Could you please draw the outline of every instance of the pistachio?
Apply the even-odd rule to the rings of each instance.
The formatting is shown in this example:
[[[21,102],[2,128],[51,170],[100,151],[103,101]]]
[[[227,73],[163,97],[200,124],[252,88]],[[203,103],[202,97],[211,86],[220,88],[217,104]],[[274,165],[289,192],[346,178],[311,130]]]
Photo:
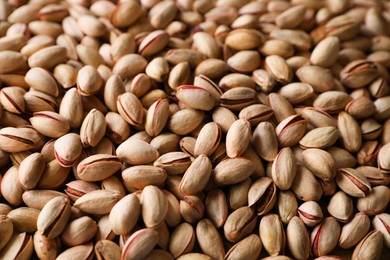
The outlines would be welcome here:
[[[8,243],[6,247],[4,247],[2,251],[0,253],[0,258],[7,259],[13,259],[17,258],[24,259],[28,259],[32,256],[34,248],[33,247],[33,240],[31,236],[26,233],[15,233],[11,238]]]
[[[317,224],[322,220],[323,216],[323,214],[321,208],[317,202],[313,201],[308,201],[304,203],[298,208],[298,212],[299,216],[306,225],[311,227],[316,225]]]
[[[40,153],[34,153],[25,158],[22,162],[19,167],[18,176],[20,183],[23,188],[27,190],[34,189],[43,173],[45,165],[45,160],[42,154]]]
[[[292,191],[280,191],[278,194],[277,203],[276,207],[282,222],[287,225],[293,217],[297,215],[298,209],[298,203],[296,198]]]
[[[244,180],[250,176],[255,170],[255,166],[253,162],[247,159],[240,157],[236,158],[232,158],[226,159],[221,162],[214,168],[214,172],[212,178],[215,183],[219,185],[229,185],[240,182]]]
[[[295,178],[291,187],[296,196],[300,199],[304,201],[307,201],[312,200],[316,201],[320,199],[323,193],[323,191],[320,183],[318,180],[311,171],[309,171],[306,167],[299,165],[297,167],[297,172],[295,176]]]
[[[115,243],[109,240],[99,240],[95,245],[95,254],[98,260],[110,260],[119,259],[121,256],[121,251],[118,245]]]
[[[368,84],[374,80],[377,76],[378,70],[376,66],[373,62],[366,60],[356,60],[348,64],[340,73],[340,78],[343,84],[351,88],[360,88]]]
[[[331,217],[327,217],[319,224],[314,228],[311,234],[311,240],[312,252],[317,256],[321,256],[326,255],[332,251],[336,247],[340,234],[340,227],[335,218]]]
[[[88,157],[80,162],[77,167],[77,174],[80,179],[87,181],[100,181],[105,179],[109,177],[122,168],[122,164],[116,156],[98,154],[94,155]]]
[[[154,147],[147,143],[141,140],[133,139],[128,139],[117,147],[116,153],[119,159],[124,162],[131,164],[146,164],[154,161],[159,157],[159,153]]]
[[[270,178],[266,177],[261,177],[252,184],[248,192],[248,206],[253,208],[257,210],[257,215],[264,215],[272,209],[276,202],[276,186]]]
[[[351,199],[347,194],[342,191],[339,191],[333,195],[327,207],[329,213],[340,222],[348,222],[348,220],[352,217],[353,211],[353,204]]]
[[[325,181],[333,179],[336,173],[336,168],[335,161],[331,155],[327,152],[323,150],[314,148],[305,150],[302,154],[303,164],[315,175],[321,179]]]
[[[59,251],[60,247],[60,241],[58,237],[53,239],[49,239],[40,232],[38,231],[34,233],[33,241],[34,245],[34,249],[38,257],[42,258],[51,259],[56,257]]]
[[[279,123],[275,130],[279,142],[279,146],[284,147],[291,147],[297,144],[302,138],[305,134],[307,125],[307,121],[300,115],[293,115],[288,117]]]
[[[38,230],[45,236],[50,239],[54,238],[61,234],[65,227],[69,219],[70,215],[70,203],[68,199],[61,196],[60,197],[56,197],[47,202],[39,214],[37,222],[37,226]]]
[[[186,223],[182,223],[176,227],[171,236],[169,243],[169,251],[172,255],[172,256],[176,258],[189,252],[191,252],[194,246],[195,240],[195,232],[193,228],[190,224]]]
[[[204,154],[200,155],[194,160],[186,171],[180,183],[180,187],[179,188],[183,194],[190,195],[194,195],[199,192],[201,192],[206,186],[210,178],[212,170],[212,166],[211,161]]]
[[[215,259],[223,259],[225,255],[225,251],[223,245],[222,239],[216,228],[212,222],[208,219],[203,219],[199,221],[196,227],[196,235],[198,239],[198,242],[203,252],[211,257]]]
[[[61,254],[55,259],[64,260],[76,257],[80,257],[86,259],[92,258],[93,256],[93,244],[91,243],[87,243],[85,244],[72,247],[71,247],[61,253]]]
[[[290,188],[293,182],[297,170],[296,161],[292,151],[289,147],[280,150],[277,156],[276,156],[272,165],[272,177],[273,181],[278,188],[282,190],[286,190]]]
[[[281,221],[278,215],[274,214],[270,214],[263,216],[260,222],[259,229],[260,237],[264,248],[268,253],[269,255],[274,256],[278,255],[283,254],[286,241],[286,237],[284,229]]]
[[[251,259],[253,260],[258,258],[261,252],[262,248],[262,244],[260,239],[258,235],[254,234],[252,234],[247,237],[243,239],[239,242],[234,245],[226,254],[225,259],[229,260],[234,259]]]
[[[224,227],[224,231],[225,237],[228,241],[232,242],[236,242],[249,235],[254,230],[257,219],[257,216],[251,208],[244,206],[232,212],[228,217],[225,223]]]
[[[370,226],[370,220],[368,216],[364,213],[360,212],[356,214],[355,214],[353,218],[347,223],[342,227],[341,233],[339,241],[339,246],[344,249],[346,249],[350,248],[354,246],[368,233]]]
[[[0,244],[0,251],[6,246],[8,242],[11,238],[13,233],[13,223],[11,219],[12,218],[7,217],[7,215],[0,215],[0,230],[3,235],[3,238]]]
[[[377,230],[381,232],[383,236],[384,244],[389,249],[390,241],[389,225],[390,215],[387,213],[382,213],[377,215],[376,215],[372,221],[372,224],[375,230]]]
[[[74,205],[75,207],[86,213],[95,214],[106,214],[110,212],[113,207],[120,199],[120,195],[116,193],[110,191],[102,190],[96,190],[85,194],[75,201]]]
[[[366,197],[359,198],[357,201],[357,205],[356,205],[358,210],[367,214],[368,215],[376,215],[382,212],[386,209],[386,206],[390,200],[390,197],[389,188],[385,186],[381,185],[379,186],[373,187],[371,191],[366,195]]]
[[[54,146],[54,153],[57,160],[61,166],[66,167],[71,167],[77,160],[81,154],[82,152],[82,144],[79,135],[73,133],[69,133],[61,137],[55,141]]]
[[[339,136],[337,128],[332,126],[327,126],[329,127],[319,127],[312,130],[305,135],[299,142],[300,146],[303,148],[317,148],[322,149],[327,148],[335,144]]]
[[[213,109],[216,104],[216,103],[213,97],[209,91],[201,87],[190,85],[181,85],[183,86],[179,86],[176,90],[176,94],[177,98],[187,106],[190,108],[208,111],[212,109]]]
[[[156,227],[163,222],[166,216],[168,209],[168,205],[167,200],[165,196],[160,189],[155,186],[147,186],[143,189],[140,201],[142,206],[142,217],[147,227]]]
[[[295,216],[290,221],[287,226],[286,233],[286,238],[288,247],[292,254],[296,259],[308,259],[310,254],[310,238],[308,233],[302,220]]]
[[[97,230],[97,223],[90,218],[91,217],[85,216],[84,217],[78,218],[68,223],[61,235],[61,239],[64,243],[65,244],[69,246],[74,246],[86,243],[87,242],[92,239],[95,235]]]
[[[273,161],[276,156],[278,152],[278,142],[274,127],[273,127],[271,123],[266,121],[267,122],[262,122],[258,124],[253,133],[253,140],[256,151],[259,155],[261,157],[265,160],[269,161]]]
[[[234,122],[229,129],[227,133],[226,140],[226,152],[228,156],[232,158],[240,156],[244,153],[249,143],[250,139],[251,132],[250,128],[250,124],[247,120],[239,119]]]
[[[371,186],[366,178],[358,171],[354,169],[350,168],[342,168],[338,170],[336,177],[336,179],[337,185],[345,192],[351,196],[358,197],[365,197],[371,190]]]
[[[371,231],[361,240],[354,250],[352,255],[352,259],[368,258],[369,259],[380,259],[383,245],[383,238],[382,234],[378,231]]]
[[[19,232],[21,233],[26,232],[35,232],[37,229],[37,220],[39,213],[40,215],[40,210],[34,209],[35,208],[24,207],[20,207],[9,212],[7,216],[12,220],[14,229]]]

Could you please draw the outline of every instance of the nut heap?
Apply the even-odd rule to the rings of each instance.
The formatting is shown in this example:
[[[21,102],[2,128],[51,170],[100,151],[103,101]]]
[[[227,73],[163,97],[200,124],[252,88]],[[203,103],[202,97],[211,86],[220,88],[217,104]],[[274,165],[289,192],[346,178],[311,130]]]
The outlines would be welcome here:
[[[377,0],[108,0],[0,0],[0,259],[156,259],[160,260],[255,259],[342,259],[349,249],[352,259],[370,260],[384,258],[390,247],[390,72],[390,3]]]

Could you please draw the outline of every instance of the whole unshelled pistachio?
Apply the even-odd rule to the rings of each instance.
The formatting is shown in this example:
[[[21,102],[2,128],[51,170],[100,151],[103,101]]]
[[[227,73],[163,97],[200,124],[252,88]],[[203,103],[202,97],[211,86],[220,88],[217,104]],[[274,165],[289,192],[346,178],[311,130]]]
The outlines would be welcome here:
[[[352,259],[380,259],[383,245],[383,237],[382,235],[379,231],[375,230],[377,231],[372,231],[367,234],[359,243],[354,250],[352,255]]]
[[[319,224],[314,228],[311,234],[311,238],[312,252],[317,256],[327,255],[329,253],[336,247],[340,234],[340,226],[336,220],[336,219],[332,217],[326,218]]]
[[[268,214],[263,216],[260,222],[259,228],[259,232],[262,243],[265,250],[272,256],[283,254],[286,242],[286,237],[282,222],[280,220],[279,216],[275,214]]]

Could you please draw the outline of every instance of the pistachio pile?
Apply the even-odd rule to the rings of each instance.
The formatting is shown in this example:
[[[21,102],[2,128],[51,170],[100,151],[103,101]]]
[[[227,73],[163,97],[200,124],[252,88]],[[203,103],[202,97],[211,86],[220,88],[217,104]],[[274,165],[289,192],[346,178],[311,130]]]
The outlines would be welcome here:
[[[390,2],[374,0],[45,0],[2,0],[0,7],[0,259],[57,259],[148,260],[275,259],[345,259],[364,260],[389,259],[390,237]]]

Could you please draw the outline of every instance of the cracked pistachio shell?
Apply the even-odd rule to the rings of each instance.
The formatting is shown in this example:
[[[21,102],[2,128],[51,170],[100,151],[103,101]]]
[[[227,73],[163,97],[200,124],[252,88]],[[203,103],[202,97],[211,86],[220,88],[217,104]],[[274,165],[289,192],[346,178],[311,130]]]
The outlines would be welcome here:
[[[184,197],[180,202],[180,212],[184,220],[190,223],[194,223],[199,220],[203,218],[205,212],[205,208],[204,203],[199,197],[190,195],[188,196],[184,196]]]
[[[160,99],[156,101],[149,107],[146,117],[145,127],[145,131],[152,137],[159,135],[165,126],[168,120],[169,114],[169,101],[166,99]]]
[[[306,225],[311,227],[314,226],[320,222],[323,218],[323,213],[321,208],[317,202],[313,201],[307,201],[300,205],[299,209],[298,207],[298,212],[299,216],[303,221]]]
[[[390,248],[390,214],[386,213],[383,213],[376,215],[372,221],[372,224],[374,228],[382,233],[384,241],[384,245],[388,248]]]
[[[349,195],[355,197],[365,197],[371,190],[371,186],[366,177],[357,170],[356,169],[348,168],[340,168],[336,176],[336,182],[339,188]]]
[[[15,233],[11,238],[8,243],[6,247],[0,252],[0,259],[30,259],[32,255],[34,250],[33,245],[33,241],[32,236],[26,233]]]
[[[169,174],[181,174],[185,172],[190,166],[192,162],[191,161],[190,155],[187,154],[183,152],[170,152],[160,156],[153,164],[155,166],[163,169]]]
[[[0,149],[6,152],[12,153],[19,152],[23,152],[35,148],[43,146],[43,142],[44,140],[43,136],[30,126],[21,126],[16,128],[14,127],[5,127],[0,130]]]
[[[237,242],[252,233],[256,225],[257,220],[257,216],[254,211],[250,207],[244,206],[232,212],[228,217],[225,223],[223,228],[225,237],[228,241],[233,242]]]
[[[364,197],[359,198],[356,205],[358,210],[365,213],[370,216],[375,215],[376,215],[383,212],[387,207],[390,200],[390,191],[389,187],[382,185],[374,187],[373,187],[371,191]]]
[[[99,154],[89,156],[85,159],[80,162],[77,167],[77,173],[78,177],[82,180],[94,182],[103,180],[109,177],[122,168],[122,164],[119,160],[117,156],[111,155]]]
[[[120,259],[121,255],[121,250],[119,246],[115,243],[109,240],[99,240],[95,245],[94,249],[95,253],[96,256],[98,260],[111,260]]]
[[[42,209],[38,217],[37,222],[37,229],[44,235],[49,239],[54,238],[61,234],[65,227],[70,217],[71,209],[69,200],[65,197],[60,196],[52,199],[48,202],[45,205]]]
[[[83,143],[84,147],[90,147],[90,146],[94,147],[98,145],[98,144],[104,136],[106,132],[106,128],[107,124],[104,116],[103,113],[96,109],[92,109],[85,118],[81,126],[80,130],[80,134],[81,142]]]
[[[12,218],[7,217],[7,215],[1,215],[0,213],[0,232],[2,235],[2,239],[0,242],[0,252],[6,246],[8,242],[11,238],[13,233],[14,228],[13,227],[13,223],[11,219]]]
[[[189,224],[185,222],[177,226],[174,230],[170,238],[169,245],[169,251],[172,255],[175,258],[188,253],[192,251],[194,246],[195,240],[195,232],[193,227]]]
[[[190,195],[194,195],[202,191],[206,186],[211,176],[212,170],[212,164],[210,160],[207,156],[202,154],[197,157],[191,164],[184,174],[180,183],[180,189],[183,194]]]
[[[302,138],[305,135],[307,126],[307,120],[305,119],[300,115],[291,115],[279,123],[275,130],[276,134],[278,138],[279,146],[282,147],[292,147],[296,145]]]
[[[122,94],[117,97],[117,104],[116,102],[117,109],[119,113],[128,124],[135,126],[139,126],[143,123],[143,119],[144,113],[142,104],[138,97],[132,93],[128,92],[127,92],[123,94]]]
[[[148,228],[144,228],[132,234],[126,242],[122,250],[122,255],[121,259],[125,259],[129,260],[134,259],[142,259],[148,255],[158,243],[158,232],[153,229]]]
[[[257,215],[264,215],[272,209],[276,202],[277,195],[276,194],[277,189],[271,178],[266,177],[262,177],[257,180],[253,182],[248,192],[248,206],[253,208],[257,210]]]
[[[320,223],[315,227],[311,233],[311,243],[312,251],[315,256],[321,256],[329,254],[337,245],[341,231],[340,226],[335,218],[331,217],[327,217]]]

